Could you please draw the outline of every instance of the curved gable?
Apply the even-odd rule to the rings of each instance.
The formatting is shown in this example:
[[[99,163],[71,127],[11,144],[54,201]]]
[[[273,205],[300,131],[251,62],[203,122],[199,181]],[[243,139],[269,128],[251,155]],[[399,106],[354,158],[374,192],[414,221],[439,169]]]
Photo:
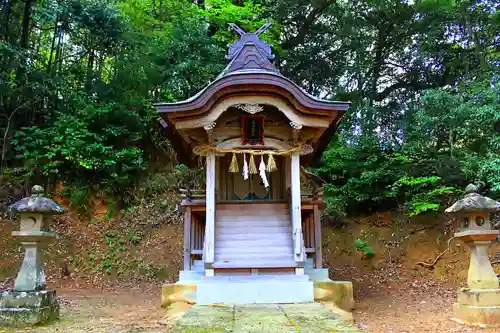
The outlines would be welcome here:
[[[232,93],[239,93],[249,95],[257,93],[272,93],[281,96],[286,99],[300,112],[307,114],[317,115],[335,111],[345,111],[350,107],[350,102],[342,102],[322,100],[314,97],[304,91],[290,80],[279,74],[268,72],[240,72],[227,75],[222,77],[212,83],[196,95],[187,100],[175,103],[159,103],[155,105],[159,113],[176,113],[168,117],[177,118],[195,116],[208,112],[219,98]]]

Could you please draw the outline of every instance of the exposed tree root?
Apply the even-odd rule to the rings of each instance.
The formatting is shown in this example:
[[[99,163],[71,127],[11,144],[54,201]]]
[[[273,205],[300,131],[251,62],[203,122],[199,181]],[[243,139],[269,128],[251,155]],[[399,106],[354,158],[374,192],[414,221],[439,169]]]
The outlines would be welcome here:
[[[415,265],[419,265],[432,269],[441,258],[444,255],[451,250],[450,249],[451,242],[457,237],[453,236],[447,241],[448,245],[447,249],[438,255],[432,263],[420,262],[419,262]]]

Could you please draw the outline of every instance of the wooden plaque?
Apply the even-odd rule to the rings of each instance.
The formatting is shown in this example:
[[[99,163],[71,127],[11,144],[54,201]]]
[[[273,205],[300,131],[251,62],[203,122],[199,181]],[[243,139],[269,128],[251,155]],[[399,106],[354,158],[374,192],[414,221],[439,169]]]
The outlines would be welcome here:
[[[242,144],[248,144],[255,145],[259,144],[262,145],[264,144],[264,116],[249,115],[242,117]]]

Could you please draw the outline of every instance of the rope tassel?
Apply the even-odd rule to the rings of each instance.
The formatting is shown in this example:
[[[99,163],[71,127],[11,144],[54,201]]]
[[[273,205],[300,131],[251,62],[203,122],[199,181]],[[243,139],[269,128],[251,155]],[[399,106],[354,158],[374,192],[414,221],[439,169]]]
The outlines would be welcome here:
[[[236,155],[234,152],[232,158],[231,163],[229,168],[229,172],[234,173],[238,173],[239,171],[239,167]]]
[[[244,180],[248,180],[249,176],[249,169],[246,157],[246,154],[244,154],[243,157],[244,161],[243,170],[243,176]]]
[[[269,183],[266,176],[266,166],[264,160],[264,156],[261,156],[261,158],[259,168],[259,173],[263,183],[266,188],[270,187],[269,186]]]
[[[254,155],[252,154],[250,154],[249,167],[249,173],[252,174],[258,174],[258,171],[255,162]]]
[[[277,169],[276,161],[275,160],[273,156],[273,154],[269,153],[268,162],[266,170],[270,173],[276,171]]]

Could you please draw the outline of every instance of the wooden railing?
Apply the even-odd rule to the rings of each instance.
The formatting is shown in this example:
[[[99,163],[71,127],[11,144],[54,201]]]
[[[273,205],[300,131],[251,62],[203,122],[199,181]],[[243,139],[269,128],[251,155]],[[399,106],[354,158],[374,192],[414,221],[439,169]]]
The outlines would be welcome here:
[[[182,201],[185,202],[190,202],[197,201],[201,202],[206,200],[206,191],[199,189],[180,189]],[[319,201],[323,201],[324,195],[324,187],[315,187],[311,189],[305,189],[301,190],[301,199],[304,200]],[[290,187],[287,190],[288,201],[290,201],[290,194],[291,196]]]
[[[310,256],[316,252],[315,249],[316,248],[315,233],[314,216],[313,211],[302,211],[302,228],[304,244],[306,254]]]
[[[206,192],[205,190],[191,189],[182,189],[180,190],[181,194],[181,198],[184,200],[189,201],[198,200],[202,200],[202,201],[206,199]]]
[[[314,187],[314,188],[306,190],[302,190],[301,193],[302,200],[307,199],[314,201],[321,201],[323,200],[324,192],[324,188],[322,187]]]
[[[205,234],[205,224],[202,220],[200,216],[194,215],[193,216],[191,232],[191,256],[202,255],[203,253],[204,242]]]

